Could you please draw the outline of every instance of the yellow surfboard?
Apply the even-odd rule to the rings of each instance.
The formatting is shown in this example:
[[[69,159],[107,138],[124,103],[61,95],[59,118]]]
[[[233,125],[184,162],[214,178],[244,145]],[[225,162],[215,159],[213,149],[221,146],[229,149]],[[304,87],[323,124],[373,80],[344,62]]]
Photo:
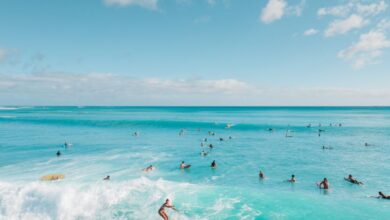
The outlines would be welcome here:
[[[40,180],[45,181],[51,181],[55,180],[64,179],[65,177],[65,175],[63,174],[47,174],[49,175],[42,176],[40,179]]]

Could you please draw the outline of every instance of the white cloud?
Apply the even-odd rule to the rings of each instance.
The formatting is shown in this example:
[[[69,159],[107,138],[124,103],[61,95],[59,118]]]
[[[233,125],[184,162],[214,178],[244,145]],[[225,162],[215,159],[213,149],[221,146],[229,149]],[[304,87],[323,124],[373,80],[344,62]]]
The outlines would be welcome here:
[[[322,16],[330,15],[335,16],[347,16],[350,12],[353,5],[352,3],[347,3],[349,4],[325,8],[321,8],[317,11],[317,15]]]
[[[217,103],[223,100],[239,101],[246,94],[252,94],[257,93],[256,89],[247,83],[234,79],[204,80],[195,79],[191,80],[178,80],[154,78],[139,79],[121,75],[92,73],[93,74],[69,74],[60,73],[56,74],[13,75],[0,74],[0,103],[18,104],[24,104],[83,105],[105,104],[128,105],[134,105],[153,104],[157,105],[172,104],[184,104],[189,105],[193,102],[194,104],[199,103],[207,104]]]
[[[305,35],[303,36],[309,36],[314,35],[318,33],[318,30],[313,28],[309,29],[307,29],[306,32],[305,30],[303,34]]]
[[[104,2],[108,5],[128,6],[130,6],[134,5],[142,7],[153,10],[157,10],[158,6],[158,0],[104,0]]]
[[[212,6],[214,6],[216,4],[216,0],[206,0],[207,4],[208,4]]]
[[[356,10],[358,14],[369,16],[370,15],[376,15],[386,10],[388,6],[385,1],[380,1],[380,2],[369,4],[365,4],[357,3],[356,6]]]
[[[388,6],[386,2],[382,0],[374,3],[368,4],[362,4],[361,1],[354,0],[350,0],[349,2],[343,5],[341,5],[330,7],[321,8],[317,11],[317,15],[321,16],[325,16],[328,15],[342,17],[347,16],[351,13],[354,13],[363,16],[373,16],[383,12],[387,9]]]
[[[265,87],[257,86],[235,79],[200,80],[202,79],[180,80],[153,78],[139,79],[122,75],[93,73],[89,74],[71,74],[60,73],[56,74],[45,74],[23,75],[0,74],[0,104],[5,105],[225,105],[345,105],[390,105],[390,89],[362,89],[327,87],[293,88]]]
[[[273,21],[281,19],[285,12],[285,11],[287,4],[288,3],[283,0],[269,0],[267,4],[263,9],[261,13],[260,18],[262,22],[267,24],[273,22]]]
[[[385,34],[381,31],[373,30],[360,36],[359,41],[354,44],[348,48],[339,52],[338,57],[345,59],[352,60],[354,68],[361,68],[367,65],[367,64],[371,64],[375,63],[377,58],[382,55],[382,50],[390,47],[390,40],[387,39]]]
[[[204,16],[201,16],[195,19],[194,22],[194,23],[198,24],[203,23],[208,23],[210,20],[211,19],[210,16],[206,15],[202,15]]]
[[[0,62],[4,61],[7,55],[7,50],[3,48],[0,48]]]
[[[353,29],[357,29],[363,27],[366,23],[367,25],[367,21],[364,20],[364,18],[358,15],[353,14],[346,18],[341,20],[336,20],[330,23],[326,30],[325,29],[324,35],[327,37],[331,37],[338,34],[344,34],[348,32]]]

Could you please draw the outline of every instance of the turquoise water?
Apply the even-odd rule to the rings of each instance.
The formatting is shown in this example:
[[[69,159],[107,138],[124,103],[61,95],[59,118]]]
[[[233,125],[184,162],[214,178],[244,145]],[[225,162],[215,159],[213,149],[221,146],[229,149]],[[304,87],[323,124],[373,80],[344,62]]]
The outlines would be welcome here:
[[[369,197],[380,191],[390,194],[390,108],[340,108],[323,107],[319,108],[249,107],[0,107],[0,219],[160,219],[156,211],[166,198],[170,198],[181,212],[168,211],[171,219],[390,219],[390,202]],[[65,179],[51,182],[38,181],[40,177],[52,173],[65,173]],[[215,146],[207,156],[202,158],[200,142],[205,138]],[[329,178],[330,190],[326,192],[318,189],[315,183],[325,177]],[[349,173],[365,183],[361,186],[353,185],[343,180]],[[193,166],[188,170],[184,171],[177,169],[182,159]],[[158,168],[152,173],[145,173],[140,170],[151,164]],[[285,182],[294,173],[298,181],[293,184]],[[266,174],[266,180],[259,180],[258,174],[260,168]],[[212,160],[216,160],[218,168],[213,170],[209,167]],[[71,148],[66,149],[62,146],[65,141],[73,144]],[[319,123],[325,131],[318,136]],[[323,150],[322,145],[331,146],[333,150]],[[101,181],[107,175],[111,175],[111,181]],[[287,128],[293,137],[285,137]],[[59,150],[63,153],[59,158],[54,154]],[[209,136],[208,131],[216,132],[216,136]],[[179,135],[180,129],[185,129],[184,135]],[[133,136],[133,132],[139,132],[139,137]],[[365,142],[373,145],[365,148]],[[266,130],[274,127],[273,133]],[[232,124],[231,128],[226,128],[226,124]],[[312,128],[306,127],[311,122]],[[221,136],[225,141],[218,141]]]

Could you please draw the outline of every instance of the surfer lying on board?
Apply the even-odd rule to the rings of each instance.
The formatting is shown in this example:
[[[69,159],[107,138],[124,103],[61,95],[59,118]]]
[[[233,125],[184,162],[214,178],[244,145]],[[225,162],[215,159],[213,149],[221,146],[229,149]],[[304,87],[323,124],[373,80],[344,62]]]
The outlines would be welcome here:
[[[353,178],[353,177],[350,173],[348,177],[344,177],[345,180],[354,184],[356,184],[361,185],[359,184],[363,185],[363,182],[361,182]]]
[[[185,169],[190,167],[192,165],[186,165],[184,161],[182,161],[180,165],[180,169]]]
[[[324,178],[322,182],[318,183],[317,184],[319,188],[324,189],[329,189],[329,184],[327,178]]]
[[[108,175],[104,178],[102,179],[104,180],[110,180],[110,176]]]
[[[381,191],[377,193],[380,195],[376,197],[379,199],[390,199],[390,195],[386,195],[382,192]]]
[[[155,170],[155,167],[152,165],[149,166],[143,169],[144,172],[150,172]]]
[[[168,220],[169,218],[166,212],[165,213],[165,208],[170,208],[176,211],[179,211],[172,205],[171,204],[169,199],[166,199],[165,203],[159,208],[158,213],[164,220]]]

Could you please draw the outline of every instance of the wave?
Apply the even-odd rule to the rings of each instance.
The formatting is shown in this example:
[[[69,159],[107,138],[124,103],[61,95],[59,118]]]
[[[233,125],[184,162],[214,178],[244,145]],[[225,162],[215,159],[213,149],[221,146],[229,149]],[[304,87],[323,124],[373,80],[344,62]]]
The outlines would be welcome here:
[[[126,119],[122,120],[105,120],[71,119],[47,118],[24,118],[20,117],[14,118],[4,117],[0,117],[0,121],[9,122],[15,122],[35,124],[39,124],[61,126],[74,126],[97,127],[102,127],[106,128],[108,127],[115,128],[148,127],[163,128],[186,129],[226,129],[228,123],[221,123],[202,121],[159,120],[130,120]],[[268,124],[240,123],[229,124],[231,125],[228,129],[235,130],[266,130],[271,127],[276,130],[281,129],[285,129],[288,127],[285,125],[272,125]],[[290,128],[295,129],[304,129],[309,130],[303,125],[297,126],[291,125]]]
[[[231,218],[238,217],[242,219],[251,218],[261,215],[260,211],[247,204],[241,202],[239,195],[235,195],[231,198],[224,196],[214,188],[209,186],[167,181],[162,179],[152,180],[145,177],[140,177],[136,179],[121,182],[107,181],[101,181],[90,184],[70,183],[65,180],[54,182],[33,182],[24,184],[0,182],[0,219],[15,219],[41,220],[58,219],[62,220],[85,219],[159,219],[157,210],[167,197],[171,199],[180,212],[168,211],[170,219],[177,220],[218,218],[224,217]],[[204,196],[210,197],[205,203]],[[237,208],[238,212],[231,212]]]

